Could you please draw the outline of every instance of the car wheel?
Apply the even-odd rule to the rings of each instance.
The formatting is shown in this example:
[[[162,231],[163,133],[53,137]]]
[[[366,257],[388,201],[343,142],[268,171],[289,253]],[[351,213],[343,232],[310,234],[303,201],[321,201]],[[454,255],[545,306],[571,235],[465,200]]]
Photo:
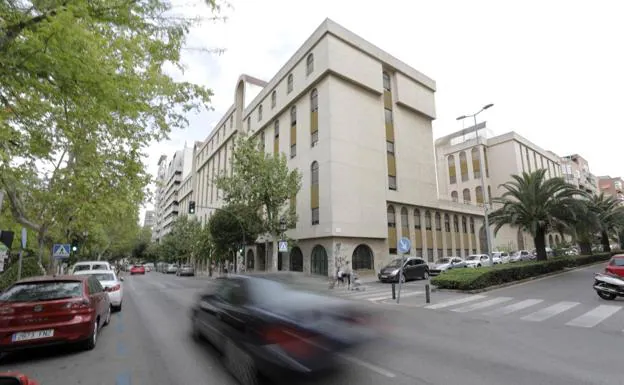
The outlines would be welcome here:
[[[227,339],[224,350],[224,363],[229,372],[236,378],[241,385],[257,385],[259,384],[257,371],[253,359],[248,354],[238,347],[231,341]]]
[[[109,306],[107,312],[103,326],[107,326],[110,322],[111,320],[112,306]]]
[[[122,303],[121,301],[119,305],[114,307],[114,311],[119,312],[122,310]]]
[[[99,329],[98,331],[98,322],[97,320],[94,322],[92,335],[89,338],[89,339],[85,341],[84,345],[84,349],[87,350],[93,350],[95,347],[97,343]]]
[[[613,300],[617,297],[615,294],[611,293],[606,293],[601,291],[597,291],[597,293],[602,299],[609,300]]]
[[[429,279],[429,273],[426,269],[423,274],[423,279],[425,280]]]
[[[400,283],[404,283],[406,282],[406,278],[404,272],[402,275],[401,273],[400,279]]]

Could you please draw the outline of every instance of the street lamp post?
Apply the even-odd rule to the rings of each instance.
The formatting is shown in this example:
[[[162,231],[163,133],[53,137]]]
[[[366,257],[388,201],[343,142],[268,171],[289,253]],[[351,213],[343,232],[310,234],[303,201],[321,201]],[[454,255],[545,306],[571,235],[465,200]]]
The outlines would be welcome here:
[[[279,225],[280,233],[280,238],[283,238],[283,236],[285,232],[287,229],[287,223],[285,217],[282,216],[280,219]],[[281,254],[281,252],[279,250],[279,239],[278,241],[278,270],[279,268],[279,257]]]
[[[487,104],[474,114],[460,116],[455,120],[461,120],[472,117],[474,120],[474,130],[477,142],[477,145],[481,145],[483,149],[483,159],[480,159],[480,174],[482,193],[484,212],[484,223],[486,236],[486,240],[488,251],[488,256],[492,251],[492,244],[490,231],[488,214],[489,206],[489,194],[486,188],[485,177],[486,179],[485,170],[485,150],[486,152],[485,144],[481,143],[478,133],[477,120],[477,115],[493,106],[493,104]]]

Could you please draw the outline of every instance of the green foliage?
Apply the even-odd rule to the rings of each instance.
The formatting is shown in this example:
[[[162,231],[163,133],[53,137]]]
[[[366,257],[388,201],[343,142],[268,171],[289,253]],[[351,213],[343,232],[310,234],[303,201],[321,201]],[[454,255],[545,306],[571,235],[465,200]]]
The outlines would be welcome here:
[[[535,277],[546,274],[561,271],[567,268],[580,266],[608,260],[613,253],[603,253],[601,254],[553,258],[546,261],[524,262],[505,264],[501,264],[490,267],[455,269],[445,272],[431,279],[431,283],[439,288],[444,289],[462,290],[466,291],[483,289],[488,287]]]
[[[215,250],[216,255],[227,254],[236,250],[243,244],[249,244],[254,242],[262,230],[262,219],[256,210],[245,205],[239,204],[231,204],[216,211],[211,217],[207,226],[211,235]]]
[[[186,216],[179,216],[174,223],[171,232],[162,239],[157,249],[157,253],[160,260],[167,262],[179,261],[188,259],[205,252],[205,246],[206,232],[202,228],[201,223],[194,218],[190,219]]]
[[[577,216],[578,197],[585,194],[559,178],[546,179],[546,170],[541,169],[531,173],[524,173],[520,175],[512,175],[512,180],[500,186],[506,191],[498,198],[494,198],[493,202],[502,206],[489,214],[490,222],[495,226],[494,231],[495,235],[504,225],[517,227],[531,234],[534,240],[538,261],[547,259],[546,248],[546,235],[552,231],[562,232],[569,228],[576,220]]]
[[[23,258],[22,264],[21,279],[35,276],[39,276],[43,273],[38,263],[36,258]],[[10,267],[4,271],[0,277],[0,291],[4,290],[17,281],[18,265],[17,260],[14,264],[13,262]]]
[[[137,221],[138,207],[145,197],[144,190],[150,179],[142,162],[143,150],[153,141],[165,138],[172,128],[184,128],[187,124],[186,113],[207,107],[211,96],[210,90],[188,83],[177,83],[163,70],[167,66],[180,67],[180,54],[191,26],[199,21],[171,15],[173,4],[163,0],[145,2],[109,0],[67,0],[61,1],[0,3],[0,139],[0,189],[6,190],[6,201],[16,222],[32,230],[43,249],[48,250],[55,241],[61,241],[88,230],[91,246],[96,254],[120,255],[128,251],[129,241],[135,233],[132,223]],[[215,1],[206,1],[213,11],[218,11]],[[123,245],[117,250],[108,250],[118,243]],[[122,240],[118,237],[130,234]]]

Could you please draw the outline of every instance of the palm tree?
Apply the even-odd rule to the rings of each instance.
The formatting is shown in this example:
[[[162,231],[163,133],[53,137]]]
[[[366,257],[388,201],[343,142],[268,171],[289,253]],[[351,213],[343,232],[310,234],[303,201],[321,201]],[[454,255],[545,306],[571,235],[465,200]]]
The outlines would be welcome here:
[[[624,209],[617,198],[613,196],[608,196],[602,192],[599,194],[593,195],[591,199],[591,205],[597,216],[597,230],[600,234],[601,242],[604,252],[611,252],[610,243],[611,235],[617,232],[624,224]]]
[[[546,170],[541,169],[531,173],[524,172],[520,175],[512,175],[512,180],[501,185],[505,192],[499,197],[493,199],[493,203],[502,206],[489,214],[489,219],[493,225],[495,234],[505,225],[516,227],[531,234],[534,240],[538,260],[546,260],[546,236],[549,232],[556,231],[561,233],[573,223],[576,217],[577,198],[584,193],[565,182],[562,178],[546,178]]]
[[[576,215],[576,220],[569,224],[568,229],[567,229],[577,243],[580,249],[580,253],[583,255],[592,255],[592,246],[597,239],[598,230],[600,226],[599,216],[592,199],[588,197],[586,198],[577,200],[575,209]]]

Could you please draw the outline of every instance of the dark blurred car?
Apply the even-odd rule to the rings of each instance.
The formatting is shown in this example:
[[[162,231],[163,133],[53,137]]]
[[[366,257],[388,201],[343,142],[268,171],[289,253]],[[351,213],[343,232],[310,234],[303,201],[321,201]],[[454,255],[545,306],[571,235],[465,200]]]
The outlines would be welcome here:
[[[186,264],[188,265],[183,265],[179,268],[177,269],[176,274],[178,276],[194,276],[195,274],[194,266],[192,265],[190,265]]]
[[[145,267],[142,265],[135,265],[130,268],[130,273],[131,275],[140,274],[144,275],[146,272]]]
[[[217,279],[210,289],[199,296],[191,310],[192,330],[194,337],[206,339],[224,354],[224,365],[244,385],[257,384],[258,373],[271,379],[293,377],[320,372],[335,366],[339,361],[334,354],[373,340],[377,337],[374,326],[376,317],[370,312],[350,301],[293,289],[287,285],[261,276],[231,276]]]
[[[100,329],[110,322],[111,310],[108,294],[94,276],[74,275],[70,276],[46,276],[25,279],[17,282],[0,295],[0,352],[6,352],[39,346],[78,342],[82,343],[85,349],[91,349],[95,347]]]
[[[39,385],[39,383],[33,379],[28,377],[24,374],[16,372],[4,372],[0,374],[0,385]]]
[[[429,279],[429,267],[425,261],[421,258],[415,257],[406,257],[405,259],[397,258],[382,268],[378,275],[379,282],[399,282],[399,278],[403,282],[415,279]],[[403,275],[400,277],[401,262],[403,261]]]

